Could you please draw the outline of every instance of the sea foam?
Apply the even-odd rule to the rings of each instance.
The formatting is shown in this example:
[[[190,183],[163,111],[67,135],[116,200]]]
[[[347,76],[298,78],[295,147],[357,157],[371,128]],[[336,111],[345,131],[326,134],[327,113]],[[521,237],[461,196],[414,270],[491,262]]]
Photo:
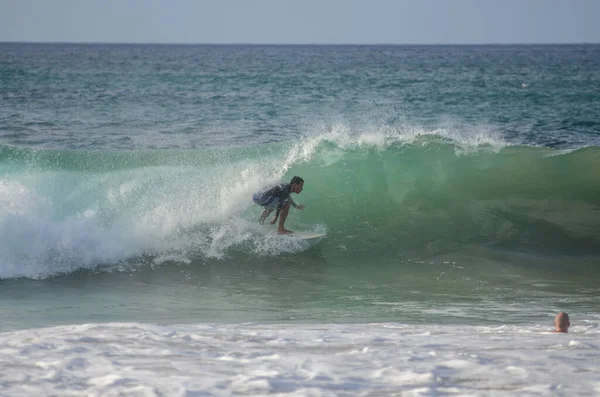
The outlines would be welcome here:
[[[568,334],[550,333],[548,327],[538,325],[482,327],[418,326],[395,323],[351,325],[328,324],[310,325],[276,325],[256,324],[163,326],[135,323],[74,325],[0,333],[0,393],[13,396],[39,395],[107,395],[174,396],[207,395],[221,396],[246,395],[376,396],[397,394],[416,395],[596,395],[600,390],[600,372],[597,365],[600,349],[598,323],[576,327]]]

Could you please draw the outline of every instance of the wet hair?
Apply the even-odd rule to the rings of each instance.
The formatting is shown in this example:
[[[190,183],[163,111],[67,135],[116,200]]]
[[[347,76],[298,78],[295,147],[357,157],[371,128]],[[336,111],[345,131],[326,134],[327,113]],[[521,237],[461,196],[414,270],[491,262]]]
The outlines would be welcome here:
[[[300,184],[304,183],[304,181],[301,177],[297,176],[294,176],[291,180],[290,184]]]

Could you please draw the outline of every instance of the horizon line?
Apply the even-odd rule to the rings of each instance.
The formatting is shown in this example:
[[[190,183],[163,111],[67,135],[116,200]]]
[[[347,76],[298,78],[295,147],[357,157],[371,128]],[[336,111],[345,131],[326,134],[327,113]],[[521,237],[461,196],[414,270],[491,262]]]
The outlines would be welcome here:
[[[513,45],[530,46],[536,45],[543,46],[572,45],[600,45],[600,42],[492,42],[470,43],[393,43],[389,42],[357,43],[288,43],[234,42],[214,43],[208,42],[204,43],[184,42],[136,42],[88,41],[6,41],[0,40],[0,44],[69,44],[92,45],[170,45],[193,46],[509,46]]]

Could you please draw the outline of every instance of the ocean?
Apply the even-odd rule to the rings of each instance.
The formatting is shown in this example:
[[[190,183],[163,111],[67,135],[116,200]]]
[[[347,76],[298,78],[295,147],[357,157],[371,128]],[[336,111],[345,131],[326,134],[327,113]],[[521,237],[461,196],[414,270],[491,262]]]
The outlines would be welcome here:
[[[600,396],[600,45],[385,46],[52,44],[0,43],[0,396],[322,396],[453,395]],[[251,199],[254,191],[297,175],[305,180],[303,193],[291,197],[306,209],[289,209],[287,229],[327,233],[327,237],[315,243],[269,234],[276,226],[257,224],[262,210]],[[572,325],[567,334],[552,332],[555,314],[568,311]]]

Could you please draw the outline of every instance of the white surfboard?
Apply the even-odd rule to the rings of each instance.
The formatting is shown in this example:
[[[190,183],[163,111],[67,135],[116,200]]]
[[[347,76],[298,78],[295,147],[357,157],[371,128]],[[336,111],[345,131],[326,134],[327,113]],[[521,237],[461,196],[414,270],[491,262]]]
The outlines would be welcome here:
[[[271,234],[269,235],[287,238],[298,238],[310,242],[316,242],[326,237],[325,233],[294,231],[293,233],[280,235],[275,232],[268,233]]]
[[[311,241],[317,241],[327,236],[326,235],[325,233],[305,232],[294,232],[291,234],[285,236],[291,237],[300,238],[304,240]]]

